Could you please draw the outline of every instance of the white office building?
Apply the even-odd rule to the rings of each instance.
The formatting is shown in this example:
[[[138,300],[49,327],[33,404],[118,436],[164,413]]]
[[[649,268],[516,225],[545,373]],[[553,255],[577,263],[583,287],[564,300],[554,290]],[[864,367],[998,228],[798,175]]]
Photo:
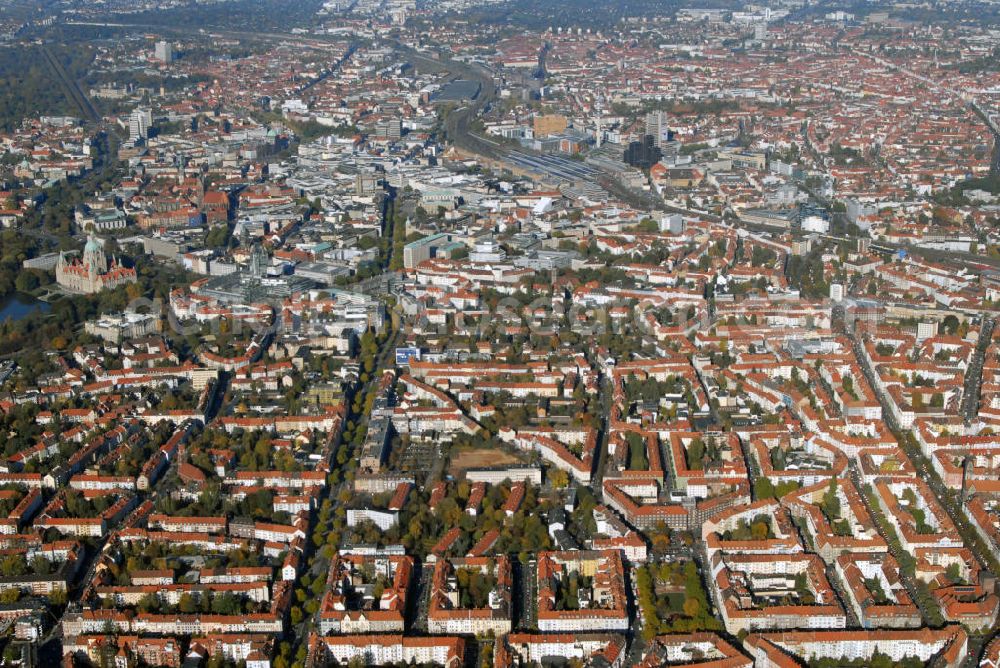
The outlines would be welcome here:
[[[139,140],[148,138],[149,129],[152,124],[152,120],[151,111],[147,108],[137,108],[131,114],[129,120],[129,139],[134,142]]]
[[[155,59],[164,63],[168,63],[172,62],[174,56],[173,51],[173,47],[171,43],[166,41],[156,41],[154,48],[154,55]]]

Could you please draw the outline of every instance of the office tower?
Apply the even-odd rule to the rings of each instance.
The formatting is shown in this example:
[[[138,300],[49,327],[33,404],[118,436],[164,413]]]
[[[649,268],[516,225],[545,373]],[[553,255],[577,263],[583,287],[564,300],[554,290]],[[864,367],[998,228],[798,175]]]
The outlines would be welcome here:
[[[152,123],[151,113],[150,109],[138,108],[131,113],[129,120],[129,139],[134,142],[139,140],[148,138],[149,129]]]
[[[154,55],[155,59],[165,63],[170,63],[173,59],[173,48],[171,43],[164,41],[156,41],[154,49]]]
[[[668,141],[670,137],[670,133],[668,125],[668,117],[666,113],[660,110],[649,112],[646,117],[646,135],[652,136],[655,146],[661,146]]]

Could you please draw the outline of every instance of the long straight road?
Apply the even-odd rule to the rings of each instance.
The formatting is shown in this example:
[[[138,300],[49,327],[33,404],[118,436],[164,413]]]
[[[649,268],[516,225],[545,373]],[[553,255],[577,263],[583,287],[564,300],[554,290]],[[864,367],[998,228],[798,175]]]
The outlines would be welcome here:
[[[67,93],[80,110],[82,115],[92,122],[100,123],[101,117],[94,105],[77,81],[68,74],[59,59],[53,54],[48,46],[43,45],[41,49],[49,65],[61,82]]]
[[[610,416],[612,404],[613,382],[611,378],[601,374],[599,404],[601,415],[600,437],[598,444],[590,486],[595,498],[603,500],[603,482],[608,462],[608,445],[610,434]]]
[[[972,529],[964,513],[961,500],[955,490],[946,487],[940,477],[916,444],[911,432],[902,428],[893,415],[888,398],[879,388],[875,371],[863,353],[861,341],[856,331],[851,331],[850,335],[856,359],[870,385],[873,389],[882,407],[883,420],[894,434],[916,469],[918,476],[927,483],[958,530],[966,546],[973,554],[981,566],[991,572],[1000,572],[1000,565]]]
[[[968,424],[978,413],[983,366],[986,353],[991,341],[995,323],[994,318],[985,318],[980,329],[980,333],[975,352],[966,371],[960,413]]]

